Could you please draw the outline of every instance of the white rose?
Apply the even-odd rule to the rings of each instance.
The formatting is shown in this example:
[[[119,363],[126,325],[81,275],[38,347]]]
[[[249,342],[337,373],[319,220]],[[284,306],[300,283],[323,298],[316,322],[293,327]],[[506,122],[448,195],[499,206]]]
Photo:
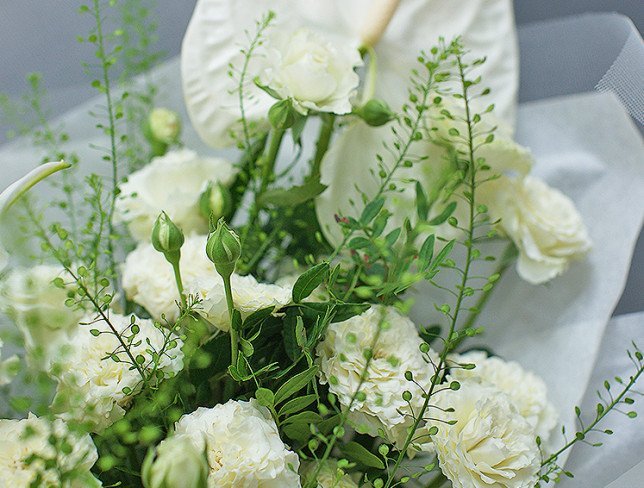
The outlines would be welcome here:
[[[434,397],[432,415],[443,422],[436,422],[439,431],[433,436],[434,448],[439,460],[440,469],[452,483],[454,488],[488,488],[492,486],[511,488],[532,488],[538,480],[537,475],[540,468],[540,454],[532,427],[517,410],[510,398],[498,389],[473,382],[465,382],[457,392],[449,389],[438,392]],[[456,420],[455,425],[448,425],[446,421]],[[453,408],[453,412],[444,411]]]
[[[207,485],[211,488],[230,488],[244,486],[260,488],[278,487],[282,488],[301,487],[297,472],[299,465],[299,458],[294,452],[290,451],[280,438],[277,427],[268,410],[252,399],[248,402],[231,400],[224,404],[219,404],[212,408],[200,408],[190,414],[184,416],[175,424],[175,435],[188,436],[196,448],[201,451],[205,450],[210,469]]]
[[[521,179],[502,177],[481,186],[482,197],[494,219],[501,219],[500,227],[516,245],[519,251],[517,271],[523,279],[533,284],[543,283],[563,273],[568,267],[571,260],[580,258],[591,249],[591,242],[585,225],[573,202],[561,192],[549,186],[535,177],[528,176]]]
[[[161,442],[154,452],[147,455],[142,468],[142,477],[143,485],[147,488],[179,488],[183,487],[198,488],[206,488],[209,469],[208,463],[203,451],[198,449],[187,435],[175,435],[167,438]]]
[[[46,265],[39,265],[31,268],[20,268],[13,270],[2,284],[0,295],[0,308],[12,318],[22,333],[30,362],[39,368],[47,369],[51,359],[56,356],[59,348],[68,342],[68,332],[75,328],[85,312],[77,308],[70,308],[65,305],[68,291],[75,285],[72,278],[60,266]],[[70,285],[66,288],[58,288],[51,282],[59,277]]]
[[[267,51],[271,66],[265,69],[261,77],[262,82],[276,92],[281,97],[291,99],[296,110],[305,115],[309,110],[346,114],[352,111],[351,98],[355,95],[360,80],[354,69],[363,64],[357,46],[334,45],[320,35],[307,29],[302,28],[288,35],[279,32],[269,38]]]
[[[330,391],[336,395],[341,405],[347,408],[358,387],[361,375],[367,362],[363,351],[371,348],[380,323],[383,327],[377,342],[372,349],[373,357],[369,365],[368,374],[360,390],[366,396],[364,400],[356,400],[352,405],[349,418],[358,431],[374,436],[381,435],[401,449],[407,437],[407,430],[413,423],[410,406],[416,413],[423,404],[422,389],[415,383],[405,378],[405,372],[410,371],[417,383],[428,386],[435,368],[425,361],[419,347],[423,343],[412,321],[393,308],[373,307],[361,315],[353,317],[343,322],[330,324],[324,340],[318,345],[317,352],[320,369],[320,383],[329,385]],[[412,392],[412,398],[409,403],[401,398],[404,391]]]
[[[266,308],[273,307],[277,311],[290,303],[292,298],[292,292],[290,288],[274,284],[259,283],[252,275],[243,276],[231,274],[231,284],[233,300],[236,309],[240,311],[243,320],[254,312]],[[202,300],[195,310],[218,329],[227,332],[230,326],[230,319],[223,282],[220,276],[210,274],[188,284],[186,289],[193,294],[198,294]]]
[[[466,354],[452,356],[450,363],[472,363],[477,366],[471,370],[454,367],[451,371],[451,376],[460,382],[469,382],[473,381],[481,384],[493,386],[508,395],[520,413],[528,422],[534,430],[535,436],[540,436],[544,443],[548,441],[552,429],[557,425],[558,417],[555,407],[548,401],[546,385],[543,380],[531,372],[524,370],[521,365],[513,361],[507,362],[497,357],[487,357],[485,353],[471,352]]]
[[[54,403],[55,410],[63,417],[90,423],[94,432],[99,433],[124,415],[133,395],[137,393],[143,382],[138,370],[132,367],[131,361],[107,323],[103,320],[96,321],[89,319],[87,324],[80,324],[70,338],[70,345],[53,369],[53,375],[59,382]],[[134,318],[139,330],[130,348],[133,357],[141,355],[146,359],[141,368],[145,370],[151,366],[152,353],[160,353],[160,358],[157,369],[169,377],[177,374],[183,367],[182,341],[173,335],[172,337],[176,342],[176,347],[163,349],[168,332],[157,328],[151,320]],[[110,322],[122,336],[132,334],[131,317],[110,313]],[[110,356],[114,353],[121,360],[117,363]],[[100,334],[95,337],[90,330],[98,330]]]
[[[180,299],[172,268],[165,258],[163,254],[155,250],[150,243],[142,243],[128,255],[122,268],[122,286],[127,298],[144,307],[155,320],[162,320],[163,315],[171,323],[177,320],[180,311],[177,303]],[[187,236],[181,250],[180,269],[185,288],[197,279],[208,277],[216,280],[218,276],[213,264],[208,258],[205,251],[207,237],[202,235]]]
[[[40,475],[40,486],[59,486],[63,488],[98,487],[103,486],[89,471],[98,458],[96,449],[89,435],[79,435],[70,432],[64,422],[57,420],[53,422],[30,414],[28,418],[20,420],[0,419],[0,486],[15,488],[30,488]],[[66,454],[60,450],[55,450],[48,440],[52,435],[58,439],[65,439],[72,448],[71,452]],[[53,465],[46,465],[44,459],[54,459]],[[35,456],[36,460],[27,464],[28,457]],[[65,481],[60,480],[64,474]]]
[[[1,352],[3,346],[3,342],[0,338],[0,386],[2,386],[10,383],[15,375],[18,373],[20,363],[18,357],[14,355],[4,360],[1,360],[2,356]]]
[[[132,236],[141,241],[149,242],[153,224],[161,211],[165,211],[174,223],[187,234],[193,232],[204,233],[208,231],[208,222],[199,212],[199,198],[209,182],[227,184],[232,183],[236,171],[232,164],[222,158],[208,158],[199,156],[193,151],[186,149],[171,151],[161,157],[154,158],[147,166],[129,175],[128,181],[120,185],[121,193],[116,203],[114,217],[116,222],[127,223]]]

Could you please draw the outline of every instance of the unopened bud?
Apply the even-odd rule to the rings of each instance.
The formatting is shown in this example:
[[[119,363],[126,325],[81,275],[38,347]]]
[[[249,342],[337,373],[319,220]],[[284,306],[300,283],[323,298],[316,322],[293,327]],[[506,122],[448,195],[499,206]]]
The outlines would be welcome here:
[[[165,108],[154,108],[150,113],[148,118],[149,130],[150,135],[155,141],[168,145],[177,142],[181,131],[181,123],[179,115],[175,112]]]
[[[223,219],[220,219],[216,227],[209,237],[206,246],[206,253],[209,259],[213,262],[218,273],[223,277],[229,277],[234,271],[237,261],[241,255],[241,244],[239,238],[235,232],[231,230]]]
[[[181,248],[185,239],[183,233],[179,227],[175,225],[166,213],[162,212],[157,218],[153,227],[151,238],[152,246],[158,251],[164,254],[166,258],[170,261],[177,259]]]
[[[220,183],[215,183],[209,182],[208,185],[200,197],[199,204],[200,212],[203,217],[209,220],[217,221],[222,217],[226,218],[232,209],[232,198],[229,189],[224,185]]]
[[[142,483],[147,488],[180,488],[185,487],[206,488],[209,468],[205,453],[199,452],[188,436],[179,435],[166,438],[156,449],[150,451],[145,460],[142,467]]]
[[[287,99],[276,102],[269,110],[268,117],[270,122],[273,127],[280,130],[285,130],[291,127],[295,122],[296,118],[296,114],[291,101]]]
[[[395,118],[395,115],[384,100],[375,99],[371,99],[364,105],[356,110],[355,113],[361,117],[369,126],[382,126]]]

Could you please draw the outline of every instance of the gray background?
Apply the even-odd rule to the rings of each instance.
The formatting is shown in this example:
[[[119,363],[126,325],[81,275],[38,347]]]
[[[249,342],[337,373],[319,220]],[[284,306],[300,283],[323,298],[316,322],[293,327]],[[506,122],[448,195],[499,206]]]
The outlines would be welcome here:
[[[95,95],[81,66],[79,60],[93,60],[93,52],[90,46],[76,42],[77,35],[86,35],[93,25],[92,19],[87,14],[81,15],[76,12],[81,2],[73,0],[0,0],[0,92],[17,99],[26,89],[25,74],[36,71],[42,72],[45,87],[52,93],[50,107],[53,113],[59,113]],[[521,27],[533,22],[592,12],[617,12],[630,17],[640,31],[644,31],[644,8],[642,0],[515,0],[516,17],[522,40],[522,50],[534,52],[540,48],[533,39],[526,43],[527,36],[521,36]],[[159,47],[169,57],[179,54],[181,40],[196,0],[157,0]],[[617,308],[616,314],[644,310],[644,239],[641,235],[635,253],[636,257],[623,298]],[[539,88],[540,84],[528,86],[522,77],[521,101],[581,91],[561,88],[558,93],[552,87]],[[598,26],[597,32],[586,33],[589,42],[595,43],[585,50],[595,53],[615,40],[605,35],[602,28],[611,26]],[[5,140],[6,125],[0,119],[0,144]]]

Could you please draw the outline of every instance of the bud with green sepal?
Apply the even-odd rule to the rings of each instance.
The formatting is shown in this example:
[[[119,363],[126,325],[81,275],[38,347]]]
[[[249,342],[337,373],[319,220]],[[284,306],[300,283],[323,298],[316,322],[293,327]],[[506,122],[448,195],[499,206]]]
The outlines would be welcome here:
[[[231,350],[231,364],[233,368],[237,367],[239,343],[238,333],[236,329],[233,325],[233,319],[235,312],[234,303],[232,294],[231,277],[235,269],[236,264],[241,255],[241,244],[239,238],[235,232],[231,230],[223,219],[220,219],[215,228],[209,236],[206,246],[206,253],[209,259],[214,263],[216,271],[221,275],[224,285],[228,311],[231,324],[230,330]]]
[[[395,118],[395,114],[383,100],[377,99],[371,99],[361,107],[354,110],[354,113],[363,119],[369,126],[381,126],[389,122]]]
[[[152,110],[149,115],[143,126],[143,133],[150,144],[152,148],[152,152],[154,156],[160,156],[166,153],[170,145],[178,143],[181,130],[181,121],[179,115],[175,112],[168,109],[159,107]]]
[[[161,212],[154,224],[151,237],[151,241],[154,249],[162,253],[168,262],[172,265],[177,285],[183,307],[186,307],[187,303],[184,294],[179,265],[181,254],[180,250],[183,245],[185,240],[184,235],[180,228],[174,224],[170,218],[165,212]]]
[[[221,218],[228,218],[232,210],[232,197],[230,191],[224,184],[209,182],[206,188],[202,193],[199,200],[199,207],[201,215],[210,221],[217,221]]]
[[[282,130],[283,131],[293,126],[297,118],[297,114],[290,99],[285,99],[277,102],[269,109],[268,116],[271,126],[278,130]]]
[[[206,249],[206,253],[208,257],[214,264],[217,271],[223,278],[230,277],[234,271],[237,262],[241,255],[241,244],[239,238],[235,232],[231,230],[223,219],[220,219],[208,238]]]
[[[151,449],[146,457],[142,467],[142,481],[145,488],[178,488],[186,486],[197,488],[206,488],[209,468],[205,453],[199,451],[188,436],[173,436],[166,439],[155,449]]]

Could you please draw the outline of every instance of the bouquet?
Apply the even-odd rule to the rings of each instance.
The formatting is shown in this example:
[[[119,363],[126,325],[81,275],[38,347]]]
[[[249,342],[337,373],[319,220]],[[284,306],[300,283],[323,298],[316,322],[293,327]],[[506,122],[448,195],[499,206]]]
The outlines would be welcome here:
[[[502,275],[513,266],[523,279],[536,286],[557,278],[593,249],[588,231],[572,200],[531,173],[532,153],[513,141],[517,61],[509,1],[477,2],[466,15],[428,2],[285,2],[199,0],[184,40],[181,63],[183,90],[189,121],[159,103],[155,81],[130,77],[147,71],[158,58],[151,52],[153,23],[134,1],[92,2],[79,10],[95,19],[95,29],[80,40],[94,46],[98,65],[87,65],[105,105],[94,114],[105,145],[96,149],[107,171],[87,172],[80,157],[64,150],[70,135],[42,117],[40,79],[33,75],[30,105],[39,117],[40,128],[28,130],[49,160],[1,192],[0,207],[6,227],[30,253],[30,266],[15,266],[17,251],[2,248],[2,309],[16,325],[14,356],[0,358],[0,384],[7,402],[1,406],[0,479],[2,486],[273,487],[540,487],[574,475],[563,468],[567,453],[575,443],[596,443],[605,417],[616,410],[634,418],[629,409],[644,360],[635,342],[629,350],[634,374],[607,382],[591,417],[576,408],[577,428],[566,435],[542,378],[476,342],[486,332],[479,318]],[[188,148],[181,134],[193,130],[218,152]],[[121,13],[121,27],[107,33],[104,17]],[[36,200],[42,186],[29,190],[45,178],[53,189]],[[125,68],[120,78],[113,75],[119,62]]]

